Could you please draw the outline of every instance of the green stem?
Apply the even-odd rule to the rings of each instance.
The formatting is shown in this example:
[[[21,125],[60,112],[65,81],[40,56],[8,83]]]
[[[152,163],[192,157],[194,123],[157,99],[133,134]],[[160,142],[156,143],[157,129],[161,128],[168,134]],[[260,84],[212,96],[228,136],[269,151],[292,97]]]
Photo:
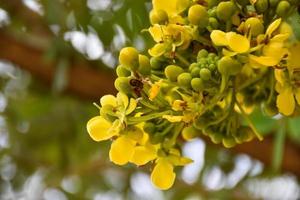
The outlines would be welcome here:
[[[178,53],[176,51],[175,57],[181,62],[185,65],[187,66],[185,67],[189,67],[190,66],[190,62],[187,60],[182,56]]]
[[[151,120],[152,119],[158,118],[163,116],[166,115],[171,114],[171,112],[169,111],[163,111],[165,112],[157,113],[149,114],[145,116],[137,117],[132,117],[128,118],[127,124],[128,122],[129,126],[131,124],[135,124]]]
[[[259,133],[249,117],[248,116],[238,101],[236,101],[236,104],[239,108],[243,116],[247,122],[250,127],[253,131],[259,140],[261,141],[263,140],[263,136]]]
[[[280,122],[277,130],[275,134],[273,152],[272,158],[273,156],[272,163],[272,168],[275,173],[280,171],[282,161],[283,157],[285,140],[286,130],[286,120],[283,118]]]

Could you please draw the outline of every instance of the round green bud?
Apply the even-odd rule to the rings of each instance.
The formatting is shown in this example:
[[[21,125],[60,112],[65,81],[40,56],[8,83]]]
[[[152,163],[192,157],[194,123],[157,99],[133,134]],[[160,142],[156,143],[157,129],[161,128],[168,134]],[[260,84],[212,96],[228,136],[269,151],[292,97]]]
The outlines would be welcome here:
[[[224,146],[224,147],[229,148],[231,148],[235,146],[236,144],[236,142],[234,138],[230,136],[227,136],[223,138],[222,142]]]
[[[269,6],[268,4],[269,4],[268,0],[257,0],[255,3],[255,8],[258,14],[262,14],[267,10]]]
[[[198,63],[192,63],[189,67],[189,71],[191,71],[195,68],[198,68]]]
[[[280,1],[281,0],[269,0],[269,3],[271,7],[276,7],[277,5]]]
[[[228,56],[225,56],[221,58],[218,63],[218,70],[222,75],[231,76],[229,75],[234,75],[238,74],[241,70],[242,69],[242,65],[237,61]]]
[[[201,78],[193,78],[191,82],[191,87],[192,85],[193,90],[198,91],[203,91],[205,89],[203,81]]]
[[[259,19],[255,17],[250,17],[252,18],[248,18],[245,22],[245,26],[248,28],[250,28],[252,35],[255,37],[264,32],[264,26],[260,19]]]
[[[191,84],[192,77],[190,73],[184,72],[186,73],[182,73],[177,77],[177,81],[179,85],[186,87],[190,87],[190,82]]]
[[[205,81],[207,81],[211,79],[211,71],[210,70],[206,68],[202,68],[199,73],[200,74],[200,78]]]
[[[191,71],[191,75],[194,79],[195,78],[199,77],[200,68],[197,67],[195,68]]]
[[[208,14],[206,8],[204,6],[197,4],[190,7],[188,13],[188,18],[191,24],[198,26],[201,28],[205,28],[208,24]]]
[[[120,92],[122,92],[126,94],[130,94],[132,92],[132,88],[129,82],[130,82],[130,78],[126,77],[119,77],[115,80],[114,84],[115,88]]]
[[[208,55],[208,51],[206,49],[202,49],[198,52],[197,57],[197,61],[199,62],[201,58],[206,58]]]
[[[262,108],[263,112],[266,116],[272,117],[278,114],[278,109],[276,105],[276,103],[267,104],[265,103]]]
[[[213,126],[207,126],[209,127],[205,127],[202,133],[207,136],[214,134],[216,131],[215,132],[215,127]]]
[[[223,134],[219,132],[215,132],[213,133],[208,135],[213,143],[216,144],[220,144],[222,142],[223,138]]]
[[[217,14],[218,19],[222,21],[225,21],[230,20],[230,19],[233,15],[236,9],[236,8],[233,2],[229,1],[225,2],[222,2],[218,4],[216,12]]]
[[[237,131],[237,135],[234,137],[236,142],[239,144],[243,144],[242,143],[251,141],[254,137],[255,136],[253,131],[250,127],[244,126],[240,126],[242,127],[239,127]]]
[[[208,67],[209,70],[212,71],[213,71],[217,68],[215,64],[210,64]]]
[[[156,57],[151,57],[150,60],[150,64],[152,69],[157,70],[161,69],[163,64],[162,60],[160,58]]]
[[[135,48],[131,47],[125,47],[120,51],[119,60],[120,64],[124,65],[127,68],[133,70],[131,71],[136,71],[139,65],[139,54],[137,50]]]
[[[201,65],[205,65],[208,64],[207,59],[208,58],[201,58],[198,60],[198,64],[199,64],[201,68]]]
[[[219,1],[220,0],[207,0],[208,6],[210,8],[212,8],[218,5]]]
[[[216,55],[216,54],[211,52],[211,53],[208,54],[208,59],[212,59],[217,56]]]
[[[154,134],[156,130],[156,127],[154,123],[150,122],[146,122],[145,124],[144,122],[143,130],[146,132],[150,134]]]
[[[128,69],[121,65],[119,65],[116,69],[117,76],[120,77],[127,77],[131,75],[131,73]]]
[[[139,66],[138,71],[143,75],[149,75],[151,72],[151,68],[150,61],[148,57],[144,55],[139,55]]]
[[[218,20],[214,17],[210,17],[209,20],[209,25],[214,29],[218,29],[219,25],[219,24]]]
[[[168,16],[166,12],[163,10],[160,9],[156,10],[152,10],[149,15],[150,17],[150,21],[152,25],[157,24],[165,24],[168,20]]]
[[[188,141],[189,140],[196,138],[199,134],[200,133],[199,130],[198,130],[191,125],[191,126],[186,127],[182,130],[182,134],[181,132],[183,138]]]
[[[193,125],[196,129],[201,130],[205,129],[207,126],[208,119],[203,117],[199,117],[194,121]]]
[[[276,10],[276,14],[280,17],[284,17],[287,16],[290,10],[291,6],[289,2],[287,1],[280,1],[277,6]]]
[[[175,82],[177,81],[177,77],[182,73],[185,71],[180,67],[175,65],[170,65],[166,67],[164,73],[165,71],[165,75],[170,81]]]

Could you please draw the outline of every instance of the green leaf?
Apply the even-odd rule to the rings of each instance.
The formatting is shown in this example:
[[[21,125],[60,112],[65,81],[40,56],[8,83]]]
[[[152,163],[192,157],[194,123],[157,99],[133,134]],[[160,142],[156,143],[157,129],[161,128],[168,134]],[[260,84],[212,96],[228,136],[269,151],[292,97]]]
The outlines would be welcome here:
[[[266,135],[272,132],[273,131],[275,126],[276,126],[277,120],[274,119],[270,117],[264,115],[259,111],[257,111],[252,114],[251,115],[250,117],[258,131],[263,135]]]

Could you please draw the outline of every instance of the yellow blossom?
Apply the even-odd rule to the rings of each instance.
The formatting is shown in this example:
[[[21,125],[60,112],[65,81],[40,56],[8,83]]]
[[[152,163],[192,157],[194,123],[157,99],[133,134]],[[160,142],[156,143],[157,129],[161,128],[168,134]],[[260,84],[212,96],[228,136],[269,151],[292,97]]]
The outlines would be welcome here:
[[[105,120],[104,118],[100,116],[96,116],[88,121],[87,126],[87,130],[91,138],[96,141],[101,141],[109,139],[114,136],[117,135],[117,132],[113,131],[109,131],[112,125],[109,121]]]

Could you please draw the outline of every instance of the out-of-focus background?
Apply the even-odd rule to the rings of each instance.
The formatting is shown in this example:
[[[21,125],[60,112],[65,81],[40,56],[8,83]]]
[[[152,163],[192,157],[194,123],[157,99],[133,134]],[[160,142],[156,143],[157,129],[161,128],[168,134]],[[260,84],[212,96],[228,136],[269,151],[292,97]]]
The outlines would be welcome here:
[[[118,50],[127,45],[132,45],[144,53],[152,42],[148,34],[140,31],[149,26],[148,13],[152,3],[148,0],[0,0],[0,200],[60,200],[75,199],[108,200],[135,199],[139,200],[182,199],[190,200],[205,199],[275,199],[288,200],[300,198],[300,117],[287,120],[287,128],[284,134],[277,133],[279,116],[273,119],[267,118],[258,112],[251,116],[259,130],[266,136],[263,142],[254,141],[228,150],[210,143],[205,139],[197,139],[184,145],[184,155],[190,156],[195,162],[177,171],[178,178],[173,188],[166,192],[159,191],[151,185],[149,177],[149,168],[145,167],[138,168],[132,165],[118,167],[109,162],[108,154],[109,142],[96,143],[89,138],[85,126],[88,119],[98,114],[98,109],[91,104],[97,102],[102,95],[115,92],[113,82],[115,75],[113,70],[117,64]]]

